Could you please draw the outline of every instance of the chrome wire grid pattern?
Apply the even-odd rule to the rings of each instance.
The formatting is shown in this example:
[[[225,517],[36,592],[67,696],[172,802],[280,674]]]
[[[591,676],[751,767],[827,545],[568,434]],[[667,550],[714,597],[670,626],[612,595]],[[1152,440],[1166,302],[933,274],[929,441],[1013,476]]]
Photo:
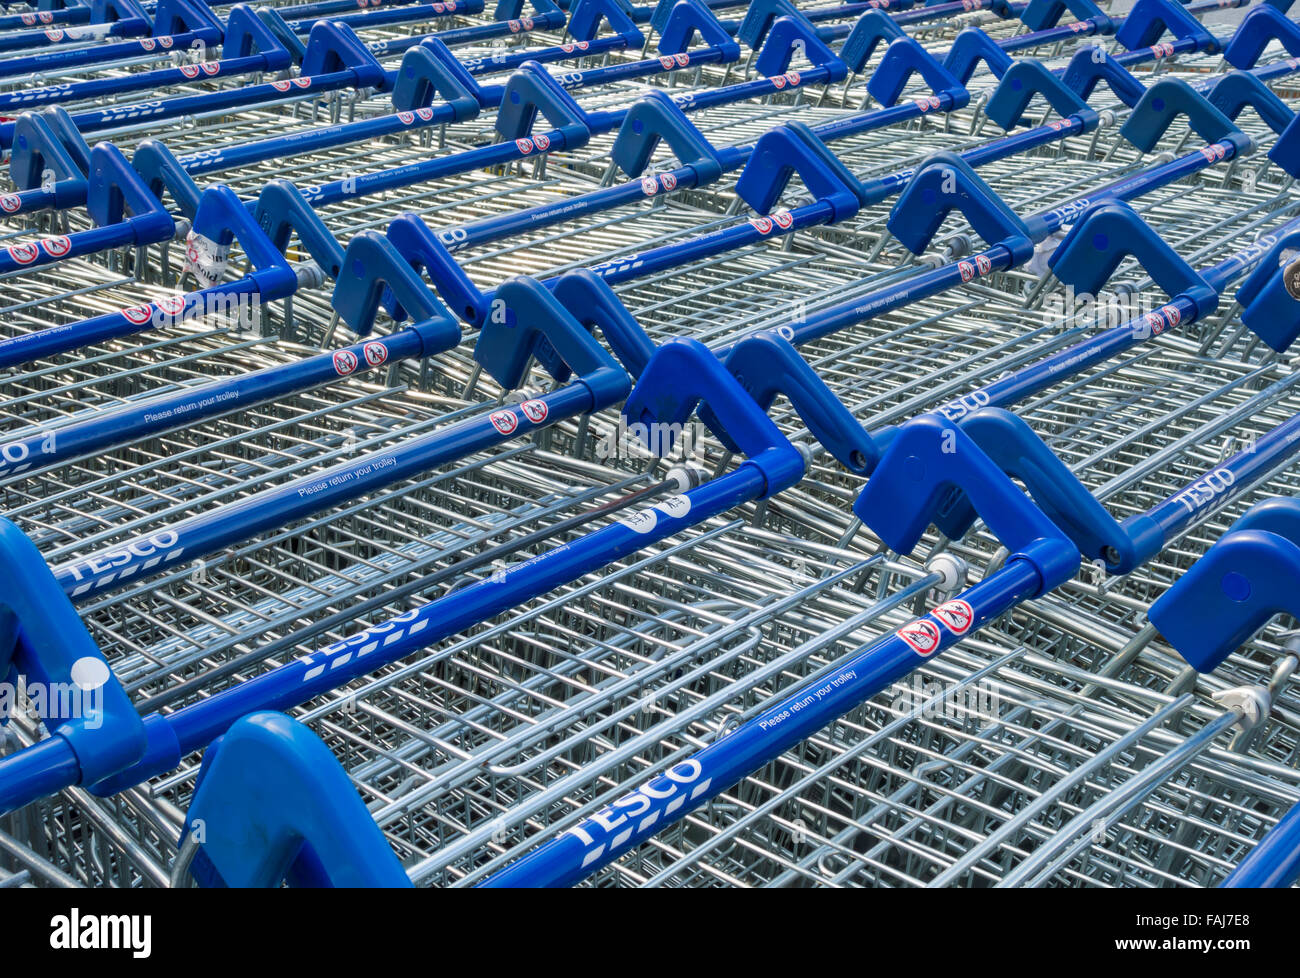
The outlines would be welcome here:
[[[1255,499],[1296,492],[1293,475],[1281,470],[1122,579],[1100,582],[1091,568],[1049,597],[1025,606],[769,764],[589,882],[598,885],[1215,885],[1299,794],[1295,685],[1283,685],[1269,720],[1248,737],[1231,730],[1210,693],[1267,679],[1283,652],[1285,622],[1267,629],[1214,676],[1196,678],[1157,637],[1132,650],[1151,602]],[[915,560],[883,553],[849,511],[860,482],[820,456],[801,485],[640,552],[298,711],[340,760],[396,853],[419,885],[469,884],[750,716],[937,599],[926,551],[959,553],[979,578],[999,559],[996,540],[977,530],[959,542],[931,538]],[[628,507],[666,492],[662,467],[597,455],[618,416],[609,410],[456,463],[81,606],[83,620],[140,709],[173,709],[613,520]],[[365,380],[351,379],[3,482],[6,510],[53,565],[109,547],[364,453],[376,453],[493,408],[506,395],[474,369],[470,335],[457,351]],[[1263,352],[1226,313],[1052,387],[1015,408],[1119,518],[1144,510],[1238,446],[1300,411],[1288,361]],[[998,274],[846,329],[800,352],[869,429],[906,419],[1098,328],[1061,310],[1059,290],[1035,294],[1038,274]],[[848,221],[636,280],[617,293],[655,340],[688,334],[715,345],[895,282],[925,265],[882,236],[888,201]],[[58,358],[6,376],[5,431],[50,425],[161,391],[299,358],[340,341],[325,290],[303,292],[241,333],[192,324]],[[75,789],[4,818],[0,844],[9,884],[165,885],[199,757],[169,776],[104,800]],[[729,182],[456,253],[475,284],[488,289],[512,274],[550,275],[674,243],[743,221]],[[534,167],[468,174],[323,211],[339,237],[414,211],[439,228],[598,188],[611,144],[608,136]],[[1134,205],[1194,266],[1213,262],[1296,214],[1294,193],[1258,155],[1152,192]],[[6,323],[16,333],[129,305],[169,280],[158,248],[73,262],[4,280]],[[1108,128],[979,170],[1019,214],[1057,206],[1150,164]],[[353,146],[219,175],[246,198],[275,175],[306,184],[464,149],[488,135],[482,120],[417,139]],[[913,165],[933,150],[967,148],[997,135],[971,109],[833,143],[834,152],[862,179]],[[703,111],[693,119],[716,145],[741,144],[791,118],[812,124],[858,111],[861,84]],[[202,140],[244,140],[287,131],[281,108],[199,121]],[[628,106],[653,80],[580,95],[586,108]],[[1219,68],[1218,59],[1187,57],[1160,70],[1196,80]],[[1161,301],[1152,284],[1128,272],[1120,301]],[[711,470],[736,464],[706,438],[695,462]],[[911,31],[941,51],[960,21]],[[673,86],[721,84],[727,72],[677,73]],[[808,437],[781,401],[771,415],[798,442]],[[16,717],[9,746],[36,738],[35,724]],[[384,111],[378,96],[345,109],[359,117]],[[1249,117],[1241,125],[1266,148],[1272,135]],[[964,244],[945,238],[935,252],[958,257]],[[995,37],[1013,28],[982,20]],[[1274,87],[1295,109],[1296,90]]]

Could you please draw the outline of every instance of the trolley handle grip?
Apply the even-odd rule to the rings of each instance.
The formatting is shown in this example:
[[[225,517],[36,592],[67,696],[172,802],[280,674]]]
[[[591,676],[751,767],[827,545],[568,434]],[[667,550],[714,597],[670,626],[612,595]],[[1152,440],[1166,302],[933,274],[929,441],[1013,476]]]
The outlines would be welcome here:
[[[11,812],[35,801],[77,784],[80,778],[80,769],[75,752],[63,736],[57,734],[9,756],[0,759],[0,812]]]

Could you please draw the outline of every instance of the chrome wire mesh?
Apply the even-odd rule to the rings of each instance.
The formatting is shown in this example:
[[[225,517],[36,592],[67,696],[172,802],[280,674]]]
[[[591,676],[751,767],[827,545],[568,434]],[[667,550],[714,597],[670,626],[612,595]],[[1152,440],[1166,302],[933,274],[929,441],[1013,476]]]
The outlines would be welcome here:
[[[1287,621],[1268,627],[1213,676],[1195,677],[1157,636],[1140,643],[1147,607],[1254,501],[1298,489],[1284,469],[1190,530],[1132,575],[1103,582],[1090,566],[1049,597],[1027,604],[756,772],[589,882],[609,886],[1215,885],[1300,795],[1296,766],[1300,713],[1294,682],[1281,686],[1269,719],[1247,736],[1232,729],[1211,693],[1268,680],[1285,652]],[[926,558],[944,550],[963,557],[976,580],[998,564],[998,542],[980,528],[958,542],[930,536],[914,559],[885,553],[849,510],[860,482],[820,455],[802,484],[615,563],[296,711],[337,757],[412,878],[421,885],[469,884],[727,730],[925,607],[938,593]],[[82,619],[139,708],[171,711],[384,618],[604,525],[634,502],[665,491],[662,464],[597,456],[618,418],[608,410],[455,463],[82,605]],[[470,334],[455,352],[351,379],[2,481],[5,510],[53,565],[93,552],[491,410],[507,395],[475,370]],[[1119,519],[1140,512],[1300,409],[1290,364],[1254,344],[1233,309],[1050,387],[1015,408]],[[1106,326],[1066,311],[1058,288],[1037,293],[1038,273],[1007,271],[849,327],[800,351],[852,413],[872,430],[904,420]],[[655,341],[688,334],[714,346],[873,291],[963,251],[951,237],[916,259],[882,234],[889,201],[843,222],[644,277],[616,291]],[[191,323],[10,371],[0,431],[57,426],[162,392],[297,359],[340,342],[325,290],[303,292],[238,331]],[[191,755],[176,772],[107,799],[74,789],[0,819],[0,885],[165,885],[200,759]],[[681,242],[746,220],[729,181],[466,250],[455,256],[481,289],[520,273],[543,277]],[[536,166],[477,171],[322,210],[339,238],[412,211],[440,229],[599,188],[611,135]],[[1295,191],[1257,154],[1147,194],[1134,207],[1195,266],[1214,262],[1297,214]],[[121,308],[174,285],[175,257],[155,247],[82,259],[4,279],[3,318],[10,335]],[[1153,163],[1118,138],[1119,103],[1110,126],[979,169],[1019,214],[1059,206]],[[426,136],[348,146],[216,175],[247,199],[277,175],[307,185],[457,152],[491,137],[479,119]],[[867,179],[997,137],[977,108],[986,81],[976,79],[970,108],[832,144],[854,175]],[[707,110],[692,118],[715,145],[744,145],[786,120],[817,124],[860,111],[862,82]],[[351,103],[295,103],[186,121],[185,136],[207,147],[384,113],[379,95]],[[579,93],[586,109],[626,107],[660,78]],[[1115,293],[1123,310],[1163,301],[1154,285],[1125,265]],[[1187,56],[1138,76],[1202,79],[1223,68],[1217,57]],[[672,90],[730,83],[751,68],[674,73]],[[938,51],[969,21],[961,18],[908,29]],[[738,464],[708,437],[693,462],[713,472]],[[810,439],[783,400],[770,414],[796,442]],[[40,736],[34,721],[16,716],[8,748]],[[111,135],[124,148],[157,132],[143,126]],[[1266,150],[1273,136],[1250,115],[1240,123]],[[10,218],[3,231],[15,240],[39,225]],[[1032,52],[1060,68],[1074,48]],[[366,33],[367,41],[417,32],[406,25]],[[1296,109],[1300,92],[1282,81],[1274,90]],[[1012,36],[1014,26],[980,18],[993,36]],[[1187,151],[1176,133],[1157,152]],[[551,384],[535,369],[530,390]]]

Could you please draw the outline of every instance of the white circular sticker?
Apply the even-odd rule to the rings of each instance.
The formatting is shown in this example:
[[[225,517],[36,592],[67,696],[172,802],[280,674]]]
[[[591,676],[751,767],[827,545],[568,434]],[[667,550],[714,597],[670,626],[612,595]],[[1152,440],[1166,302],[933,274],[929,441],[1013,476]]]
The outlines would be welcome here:
[[[637,533],[642,534],[650,533],[656,527],[658,520],[657,513],[653,510],[645,510],[618,521],[623,525]]]
[[[75,661],[72,665],[70,671],[70,676],[73,682],[82,690],[89,691],[96,689],[104,685],[110,677],[110,670],[106,663],[96,657],[86,656]]]
[[[691,500],[686,494],[679,494],[667,498],[660,502],[655,508],[670,517],[679,519],[684,517],[691,511]]]

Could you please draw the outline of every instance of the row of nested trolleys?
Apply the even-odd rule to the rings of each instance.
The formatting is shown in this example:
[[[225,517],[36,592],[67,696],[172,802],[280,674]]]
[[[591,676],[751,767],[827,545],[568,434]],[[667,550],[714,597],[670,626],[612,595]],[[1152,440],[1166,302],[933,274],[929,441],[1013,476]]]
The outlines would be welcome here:
[[[1254,501],[1295,493],[1293,469],[1281,465],[1124,576],[1107,578],[1089,564],[1051,594],[1022,605],[772,761],[587,880],[592,885],[991,885],[1216,886],[1298,799],[1296,686],[1288,677],[1290,620],[1279,617],[1212,673],[1197,675],[1147,624],[1146,611]],[[763,710],[762,705],[936,602],[935,555],[957,556],[975,582],[1007,556],[982,525],[958,541],[930,534],[913,555],[889,554],[852,513],[862,479],[816,451],[805,479],[768,500],[742,505],[290,711],[326,743],[414,883],[470,885]],[[75,599],[82,622],[140,712],[174,710],[613,521],[665,489],[663,464],[603,452],[619,432],[615,407],[462,458],[208,555]],[[388,452],[453,422],[520,401],[475,365],[469,328],[460,346],[63,461],[2,475],[4,510],[53,568],[133,541],[364,454]],[[1022,400],[1020,415],[1118,519],[1138,513],[1300,410],[1289,361],[1254,339],[1227,293],[1217,313]],[[897,423],[1088,333],[1037,265],[993,274],[819,338],[800,350],[836,397],[871,430]],[[892,198],[846,219],[630,279],[616,294],[656,342],[687,335],[714,345],[759,327],[778,327],[978,249],[958,221],[925,256],[913,257],[884,229]],[[4,431],[51,430],[184,386],[289,363],[354,340],[331,306],[331,286],[304,272],[305,288],[238,327],[198,320],[22,363],[5,374]],[[202,757],[192,753],[174,771],[106,797],[72,786],[5,815],[0,850],[5,885],[159,886],[187,881],[176,847]],[[456,250],[455,258],[479,288],[627,259],[750,219],[733,178]],[[610,166],[612,131],[578,147],[327,204],[319,214],[340,243],[411,212],[436,229],[453,229],[627,180]],[[1289,179],[1264,155],[1275,134],[1249,111],[1236,121],[1261,149],[1146,193],[1133,206],[1194,267],[1208,266],[1297,214]],[[178,287],[187,224],[174,241],[113,249],[5,275],[0,296],[5,338],[135,305]],[[158,138],[180,156],[392,114],[388,92],[347,88],[321,95],[289,89],[280,99],[151,121],[126,112],[86,137],[132,151]],[[1176,126],[1146,155],[1118,135],[1128,109],[1103,88],[1103,127],[978,167],[979,175],[1020,215],[1043,211],[1183,152],[1198,139]],[[494,140],[491,111],[469,120],[262,160],[198,178],[252,200],[277,177],[303,188],[464,152]],[[829,143],[854,176],[867,180],[1002,136],[983,110],[997,79],[982,68],[970,82],[971,103]],[[743,145],[792,120],[813,126],[863,113],[870,67],[842,82],[780,92],[691,113],[713,146]],[[757,76],[749,48],[740,59],[573,89],[586,112],[626,108],[649,91],[702,93]],[[496,21],[494,14],[384,8],[344,18],[390,70],[412,36]],[[940,54],[968,26],[1007,40],[1028,30],[1018,20],[979,8],[902,20],[909,35]],[[174,62],[142,54],[0,78],[4,91],[127,75]],[[70,113],[219,91],[264,80],[199,76],[165,86],[64,103]],[[88,229],[86,209],[74,206],[6,217],[2,245]],[[1231,69],[1220,54],[1187,53],[1133,66],[1145,85],[1170,77],[1200,84]],[[566,29],[522,30],[450,47],[464,61],[565,44]],[[1221,723],[1223,690],[1274,685],[1269,711],[1257,724]],[[1163,293],[1131,262],[1109,283],[1125,310],[1159,307]],[[641,60],[632,46],[550,63],[554,75]],[[1083,45],[1115,41],[1081,35],[1016,53],[1059,68]],[[806,4],[836,50],[866,4],[821,12]],[[19,709],[5,730],[6,753],[43,737],[40,720]],[[794,442],[815,447],[801,418],[779,399],[770,416]],[[706,435],[692,461],[712,474],[739,462]],[[1209,30],[1227,38],[1242,11],[1197,11]],[[535,364],[524,387],[533,394],[557,385]],[[1268,84],[1293,109],[1299,94],[1285,75]],[[738,22],[748,5],[726,4],[716,15]]]

